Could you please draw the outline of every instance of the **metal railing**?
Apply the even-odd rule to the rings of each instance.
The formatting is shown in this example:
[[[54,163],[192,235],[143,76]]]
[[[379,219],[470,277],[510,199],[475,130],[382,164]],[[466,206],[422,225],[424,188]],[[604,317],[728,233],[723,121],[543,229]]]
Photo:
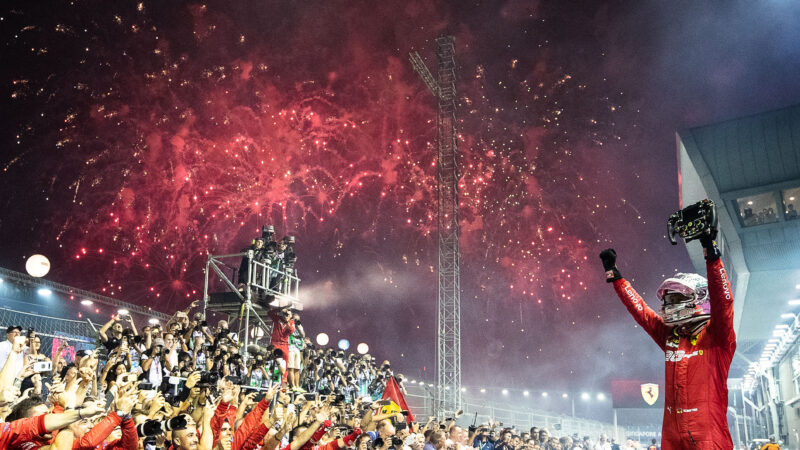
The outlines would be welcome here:
[[[547,428],[552,436],[570,436],[577,434],[582,437],[587,435],[595,439],[602,433],[612,436],[626,436],[626,430],[620,426],[616,426],[616,434],[614,424],[599,421],[521,407],[504,407],[485,402],[478,402],[466,398],[463,403],[463,409],[464,413],[459,421],[460,425],[469,426],[475,419],[477,423],[502,422],[503,427],[514,427],[519,430],[526,431],[532,427]],[[432,415],[437,417],[437,412],[433,410],[433,391],[410,384],[406,389],[405,399],[418,421],[422,421]]]
[[[215,273],[224,290],[233,293],[242,303],[242,308],[239,312],[240,334],[244,332],[242,354],[245,363],[250,356],[248,352],[251,331],[254,335],[254,339],[259,335],[259,326],[263,335],[271,335],[272,327],[272,321],[265,322],[254,305],[253,299],[268,297],[275,297],[270,301],[269,306],[282,307],[287,306],[298,310],[302,309],[302,305],[299,301],[299,286],[300,280],[293,268],[282,269],[273,267],[270,259],[260,260],[254,259],[255,253],[252,249],[240,253],[221,255],[209,255],[206,266],[203,299],[203,308],[204,314],[211,298],[211,272]],[[247,270],[244,286],[240,286],[238,282],[241,278],[236,272],[236,260],[242,267],[238,270]],[[232,259],[235,263],[226,263]],[[251,322],[259,324],[254,327]]]
[[[15,282],[21,285],[26,285],[44,287],[51,289],[52,291],[84,299],[88,299],[100,304],[126,309],[130,312],[140,314],[147,317],[152,317],[164,320],[168,320],[171,316],[151,309],[151,308],[129,303],[113,298],[101,295],[88,291],[69,286],[42,278],[38,278],[25,274],[0,267],[0,276],[4,279]]]
[[[253,259],[254,253],[251,249],[245,252],[221,255],[209,255],[206,266],[204,288],[204,300],[208,302],[210,290],[216,289],[211,284],[213,280],[210,275],[214,273],[221,284],[217,289],[224,289],[236,293],[242,302],[246,301],[247,289],[239,290],[237,270],[247,270],[246,286],[254,293],[262,293],[275,296],[275,306],[290,306],[295,309],[302,309],[302,305],[299,300],[299,285],[300,281],[295,269],[282,270],[271,266],[273,261],[268,259],[262,261]],[[238,267],[244,257],[248,261],[244,267]]]

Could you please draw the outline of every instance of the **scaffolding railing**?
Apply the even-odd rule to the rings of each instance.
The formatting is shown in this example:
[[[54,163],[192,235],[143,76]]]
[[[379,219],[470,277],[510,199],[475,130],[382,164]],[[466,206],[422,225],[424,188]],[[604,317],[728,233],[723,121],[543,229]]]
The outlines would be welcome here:
[[[299,300],[299,288],[300,280],[294,268],[272,266],[274,261],[268,259],[260,260],[256,258],[253,249],[238,253],[221,255],[209,255],[206,266],[204,285],[203,304],[204,314],[207,309],[223,312],[239,320],[239,334],[243,335],[244,345],[241,350],[245,364],[249,357],[250,338],[257,340],[265,336],[268,341],[272,331],[272,320],[260,317],[271,307],[288,307],[298,310],[302,310],[302,304]],[[239,270],[247,270],[243,283],[239,283]],[[217,302],[211,298],[217,294],[223,301]],[[213,292],[216,288],[222,291]]]
[[[462,408],[464,413],[458,423],[464,426],[472,425],[473,420],[477,423],[502,422],[502,427],[514,427],[519,430],[526,431],[532,427],[547,428],[553,436],[570,436],[577,434],[582,437],[589,436],[596,440],[600,434],[626,436],[626,429],[620,425],[616,427],[611,423],[521,407],[517,408],[497,405],[484,401],[479,402],[467,397],[463,399]],[[410,409],[419,422],[430,416],[440,418],[442,412],[434,411],[434,388],[421,387],[417,385],[407,385],[405,398]]]

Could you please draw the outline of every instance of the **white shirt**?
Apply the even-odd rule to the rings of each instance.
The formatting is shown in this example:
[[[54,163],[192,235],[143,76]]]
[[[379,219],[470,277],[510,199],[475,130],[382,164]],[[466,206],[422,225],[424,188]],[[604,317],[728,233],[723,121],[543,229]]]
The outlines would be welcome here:
[[[9,340],[4,340],[0,345],[0,371],[3,368],[8,358],[11,353],[12,348],[12,344]],[[24,352],[17,353],[17,369],[15,375],[16,378],[21,372],[23,368],[24,362]]]
[[[161,369],[161,363],[159,357],[152,357],[145,354],[141,354],[141,360],[144,361],[148,359],[154,359],[150,366],[147,376],[148,380],[154,387],[154,389],[158,389],[161,384],[163,379],[163,375]]]
[[[175,367],[177,366],[179,361],[178,356],[179,349],[175,351],[170,351],[167,356],[168,359],[171,367]]]

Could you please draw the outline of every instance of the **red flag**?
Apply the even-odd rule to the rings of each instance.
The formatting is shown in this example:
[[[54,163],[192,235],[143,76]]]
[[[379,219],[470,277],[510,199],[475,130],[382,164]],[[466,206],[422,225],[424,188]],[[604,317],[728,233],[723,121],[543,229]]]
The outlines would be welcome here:
[[[408,415],[406,417],[406,422],[409,424],[414,421],[414,416],[410,411],[402,393],[402,391],[394,377],[392,377],[388,380],[382,399],[385,400],[390,399],[394,404],[383,408],[391,410],[393,406],[397,407],[396,412],[404,411],[408,411]]]

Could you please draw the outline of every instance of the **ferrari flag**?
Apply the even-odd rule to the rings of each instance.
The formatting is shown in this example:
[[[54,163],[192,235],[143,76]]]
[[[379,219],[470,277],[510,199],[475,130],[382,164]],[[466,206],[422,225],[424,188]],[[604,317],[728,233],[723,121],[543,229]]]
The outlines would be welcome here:
[[[382,413],[398,413],[404,411],[408,411],[405,422],[410,423],[414,421],[414,417],[411,413],[405,400],[402,392],[395,378],[391,377],[388,381],[382,398],[384,400],[389,400],[392,402],[390,405],[384,406],[381,410]]]

